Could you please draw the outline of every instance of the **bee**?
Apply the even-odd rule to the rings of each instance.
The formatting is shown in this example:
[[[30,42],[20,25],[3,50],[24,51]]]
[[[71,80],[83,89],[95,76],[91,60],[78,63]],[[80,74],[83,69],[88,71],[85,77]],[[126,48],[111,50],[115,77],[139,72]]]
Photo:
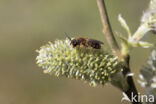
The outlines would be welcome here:
[[[90,47],[94,49],[101,49],[101,45],[105,44],[104,43],[98,40],[85,38],[86,37],[80,37],[73,39],[71,39],[65,32],[65,34],[67,37],[71,42],[69,43],[73,46],[71,47],[81,46],[79,47],[83,46],[86,47]]]

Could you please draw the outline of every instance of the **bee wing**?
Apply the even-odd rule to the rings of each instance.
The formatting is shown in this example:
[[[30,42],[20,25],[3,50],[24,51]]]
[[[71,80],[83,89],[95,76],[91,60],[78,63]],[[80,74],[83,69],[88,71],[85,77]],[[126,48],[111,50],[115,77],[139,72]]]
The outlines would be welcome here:
[[[104,44],[104,43],[98,40],[92,39],[88,39],[88,42],[96,43],[103,44]]]

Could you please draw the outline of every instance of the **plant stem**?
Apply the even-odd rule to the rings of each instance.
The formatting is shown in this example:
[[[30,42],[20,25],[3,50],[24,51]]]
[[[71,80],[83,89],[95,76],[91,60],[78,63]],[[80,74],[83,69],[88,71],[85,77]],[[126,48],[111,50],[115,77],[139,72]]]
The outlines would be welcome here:
[[[112,31],[112,29],[110,25],[109,19],[107,13],[107,11],[105,5],[104,0],[97,0],[98,7],[100,12],[101,20],[102,20],[103,30],[104,35],[105,35],[109,45],[110,45],[110,46],[112,50],[116,56],[121,57],[121,55],[119,47]]]
[[[133,99],[132,98],[131,94],[133,93],[133,96],[136,96],[135,99],[138,99],[138,92],[135,86],[135,84],[133,80],[132,76],[127,76],[127,74],[131,72],[129,62],[130,64],[130,57],[128,54],[127,57],[126,56],[124,60],[125,64],[123,68],[123,74],[127,81],[128,85],[128,89],[124,91],[123,89],[124,92],[124,94],[125,92],[129,99]],[[133,101],[132,104],[143,104],[141,102],[137,102]]]
[[[102,22],[103,26],[103,31],[105,35],[109,45],[114,53],[114,54],[120,58],[125,58],[123,59],[125,64],[123,68],[124,70],[122,74],[124,75],[124,78],[126,78],[128,84],[128,88],[127,90],[123,90],[127,95],[130,98],[128,99],[132,99],[131,97],[132,91],[134,96],[137,95],[136,98],[137,100],[138,98],[138,93],[133,80],[132,76],[128,76],[128,78],[126,75],[131,72],[130,69],[129,63],[130,59],[130,56],[128,55],[124,57],[122,57],[119,46],[118,47],[117,41],[116,41],[113,33],[112,30],[109,20],[107,13],[107,10],[106,9],[104,0],[97,0],[98,7],[99,9]],[[132,102],[132,104],[142,104],[139,102]]]

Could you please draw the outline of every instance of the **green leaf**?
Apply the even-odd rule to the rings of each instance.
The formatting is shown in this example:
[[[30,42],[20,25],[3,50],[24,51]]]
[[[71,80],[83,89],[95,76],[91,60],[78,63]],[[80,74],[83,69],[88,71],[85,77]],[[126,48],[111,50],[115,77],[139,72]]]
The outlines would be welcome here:
[[[120,13],[118,16],[118,19],[122,27],[127,31],[129,39],[131,36],[131,32],[128,25],[127,24],[126,22],[122,17]]]

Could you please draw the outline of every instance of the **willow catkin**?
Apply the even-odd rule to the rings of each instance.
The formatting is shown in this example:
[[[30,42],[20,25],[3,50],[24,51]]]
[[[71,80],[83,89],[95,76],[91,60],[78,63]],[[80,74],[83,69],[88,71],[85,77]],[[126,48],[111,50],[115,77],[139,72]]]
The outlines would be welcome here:
[[[54,44],[50,42],[47,44],[41,47],[39,51],[38,49],[37,51],[39,54],[36,59],[37,60],[37,64],[44,69],[44,73],[53,74],[57,76],[57,77],[62,76],[64,76],[70,78],[82,80],[89,82],[90,85],[95,86],[98,84],[102,84],[103,85],[107,82],[111,81],[111,78],[122,69],[120,60],[119,62],[117,58],[118,57],[112,56],[114,55],[109,54],[102,49],[89,49],[84,47],[84,48],[77,47],[73,48],[70,44],[70,40],[66,39],[67,40],[56,40]]]

